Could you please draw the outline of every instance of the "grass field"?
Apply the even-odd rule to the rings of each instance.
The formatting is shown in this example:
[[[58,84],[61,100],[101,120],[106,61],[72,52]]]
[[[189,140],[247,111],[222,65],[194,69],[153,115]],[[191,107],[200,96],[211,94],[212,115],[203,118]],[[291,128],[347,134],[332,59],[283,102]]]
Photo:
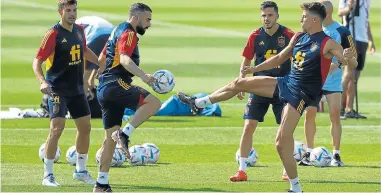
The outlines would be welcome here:
[[[269,113],[254,135],[254,146],[259,154],[258,166],[248,169],[249,181],[244,183],[230,183],[228,178],[236,172],[238,166],[234,157],[239,143],[243,122],[242,117],[245,102],[235,99],[220,104],[224,115],[220,118],[190,117],[153,117],[132,134],[132,144],[140,144],[150,142],[157,144],[161,150],[161,156],[158,164],[139,167],[131,167],[127,164],[119,168],[111,168],[110,181],[115,192],[148,191],[264,192],[280,192],[289,187],[289,183],[281,180],[282,168],[274,144],[275,133],[277,128],[273,115]],[[176,86],[173,93],[158,96],[164,101],[178,90],[192,93],[203,92],[210,92],[228,82],[238,75],[242,49],[249,33],[260,26],[258,7],[261,1],[235,0],[211,1],[199,0],[185,1],[165,0],[159,1],[150,0],[146,1],[153,9],[153,25],[140,40],[141,66],[148,72],[153,72],[159,69],[168,69],[176,75]],[[338,168],[330,167],[326,168],[298,167],[299,175],[304,192],[381,192],[380,125],[381,102],[380,97],[380,55],[367,57],[367,62],[359,84],[360,110],[369,119],[365,120],[343,120],[343,132],[341,154],[346,167]],[[2,111],[12,106],[24,108],[37,107],[41,99],[38,82],[34,77],[31,64],[45,31],[59,19],[54,1],[48,0],[3,0],[2,4],[1,85],[1,99]],[[73,167],[66,163],[64,154],[68,148],[74,144],[75,132],[73,120],[69,120],[59,143],[62,153],[60,161],[54,166],[57,182],[62,184],[62,188],[48,188],[41,186],[43,166],[37,155],[39,146],[44,142],[48,133],[48,119],[26,119],[22,120],[1,120],[1,190],[5,192],[88,192],[92,190],[92,186],[83,185],[72,180]],[[116,25],[127,17],[128,8],[132,1],[107,0],[81,0],[79,6],[79,16],[90,15],[101,15]],[[301,12],[298,5],[301,1],[278,1],[280,12],[280,23],[299,32]],[[88,169],[95,178],[98,173],[94,155],[103,142],[103,132],[101,120],[92,120],[93,131],[91,135],[91,145],[89,154]],[[331,151],[328,113],[320,113],[317,118],[318,128],[316,139],[316,146],[325,146]],[[381,49],[380,38],[380,16],[381,8],[377,1],[372,1],[370,19],[377,48]],[[295,133],[295,140],[304,141],[302,125],[302,119]]]

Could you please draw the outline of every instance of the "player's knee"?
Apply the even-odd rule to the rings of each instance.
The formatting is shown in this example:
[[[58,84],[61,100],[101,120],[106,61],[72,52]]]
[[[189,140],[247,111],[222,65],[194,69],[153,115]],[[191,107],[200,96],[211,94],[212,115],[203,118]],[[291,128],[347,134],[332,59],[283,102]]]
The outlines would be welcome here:
[[[336,124],[340,123],[340,109],[338,108],[332,108],[328,109],[330,110],[330,117],[331,123]]]
[[[152,95],[150,95],[146,98],[148,98],[148,103],[151,107],[153,109],[156,111],[158,111],[160,109],[161,105],[161,101],[156,97]]]
[[[308,107],[306,110],[305,121],[308,122],[315,122],[316,115],[317,111],[317,108],[315,107]]]
[[[233,90],[234,89],[242,88],[244,83],[244,79],[240,77],[239,77],[235,79],[231,82],[230,86]]]
[[[245,122],[244,127],[244,133],[247,134],[251,134],[251,136],[254,132],[256,128],[257,124],[256,122],[252,121],[247,121],[249,122]]]
[[[62,127],[53,127],[50,129],[49,138],[51,138],[58,139],[61,135],[63,131],[64,128]]]

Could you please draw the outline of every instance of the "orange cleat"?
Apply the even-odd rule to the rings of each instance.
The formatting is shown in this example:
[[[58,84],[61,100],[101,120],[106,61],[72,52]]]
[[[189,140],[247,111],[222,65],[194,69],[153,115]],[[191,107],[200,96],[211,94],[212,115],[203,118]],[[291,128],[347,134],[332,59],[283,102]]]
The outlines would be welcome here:
[[[289,180],[289,178],[286,172],[284,171],[282,176],[282,180],[287,181]]]
[[[230,177],[230,181],[234,182],[241,181],[247,181],[247,176],[245,172],[241,170],[240,170],[238,171],[237,171],[235,175]]]

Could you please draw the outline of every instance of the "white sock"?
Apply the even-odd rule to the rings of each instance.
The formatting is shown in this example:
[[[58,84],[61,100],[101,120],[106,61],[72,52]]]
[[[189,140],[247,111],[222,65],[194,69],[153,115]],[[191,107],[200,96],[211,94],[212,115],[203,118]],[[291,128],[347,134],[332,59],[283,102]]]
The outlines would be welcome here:
[[[53,174],[53,164],[54,160],[52,159],[50,159],[44,158],[44,177],[45,177],[49,174]]]
[[[76,167],[76,171],[79,172],[85,171],[86,169],[86,163],[88,158],[88,154],[81,154],[77,153]]]
[[[333,154],[340,154],[340,150],[333,150]]]
[[[307,148],[307,152],[312,152],[313,149],[311,148]]]
[[[129,123],[122,129],[123,133],[124,133],[129,136],[131,135],[131,134],[135,129],[136,128]]]
[[[302,192],[302,191],[298,178],[294,178],[296,179],[290,179],[291,190],[295,192]]]
[[[245,171],[246,173],[247,163],[247,159],[249,158],[240,157],[239,160],[239,170]]]
[[[98,172],[98,175],[97,182],[101,184],[108,184],[108,177],[109,173],[107,172]]]
[[[195,100],[195,105],[199,108],[204,108],[212,104],[208,96],[204,96],[206,97],[199,98]]]

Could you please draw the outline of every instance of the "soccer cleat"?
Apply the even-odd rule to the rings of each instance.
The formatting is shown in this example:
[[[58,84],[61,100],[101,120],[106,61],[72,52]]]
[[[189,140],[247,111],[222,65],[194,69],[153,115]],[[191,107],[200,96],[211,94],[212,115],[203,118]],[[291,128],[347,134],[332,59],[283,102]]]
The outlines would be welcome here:
[[[130,159],[131,157],[129,153],[129,149],[128,148],[130,140],[129,141],[129,136],[125,134],[122,130],[116,130],[118,131],[114,131],[111,136],[114,141],[120,146],[120,150],[125,154],[126,158]]]
[[[195,103],[196,97],[190,96],[184,93],[180,92],[177,95],[182,102],[190,106],[191,108],[192,113],[195,115],[199,115],[201,113],[202,109],[203,108],[198,108]]]
[[[332,166],[336,166],[340,167],[345,165],[344,164],[341,160],[340,155],[336,153],[335,155],[334,153],[333,159],[332,157],[331,163],[330,165]]]
[[[232,182],[243,181],[247,181],[247,176],[245,172],[241,170],[240,170],[238,171],[237,171],[235,175],[230,177],[230,181]]]
[[[93,191],[94,193],[97,192],[101,192],[112,193],[112,190],[109,184],[104,184],[106,185],[101,184],[100,185],[97,181],[93,189]]]
[[[54,175],[52,174],[48,174],[48,175],[44,177],[42,181],[42,185],[52,187],[60,187],[61,185],[56,182],[55,179]]]
[[[344,116],[345,118],[349,118],[362,119],[366,119],[368,118],[364,116],[359,114],[359,113],[354,110],[352,110],[350,111],[345,113]]]
[[[291,193],[298,193],[294,191],[289,189],[286,189],[286,192]],[[301,192],[303,193],[303,191]]]
[[[282,179],[284,181],[288,181],[289,179],[289,178],[285,170],[284,169],[282,176],[281,180]]]
[[[76,169],[73,174],[73,179],[78,181],[82,181],[86,184],[95,184],[96,182],[91,176],[89,172],[86,170],[79,172],[78,173]]]
[[[300,162],[299,163],[300,166],[311,166],[310,157],[310,152],[306,152],[303,156]]]

